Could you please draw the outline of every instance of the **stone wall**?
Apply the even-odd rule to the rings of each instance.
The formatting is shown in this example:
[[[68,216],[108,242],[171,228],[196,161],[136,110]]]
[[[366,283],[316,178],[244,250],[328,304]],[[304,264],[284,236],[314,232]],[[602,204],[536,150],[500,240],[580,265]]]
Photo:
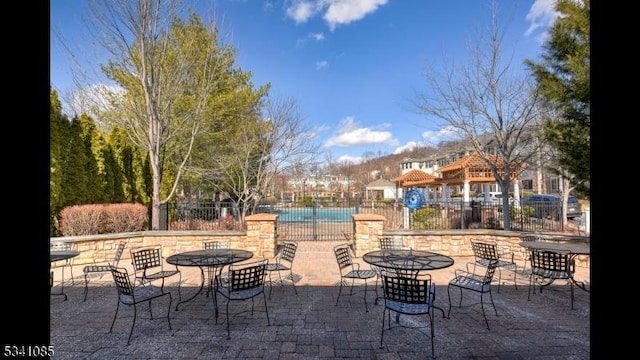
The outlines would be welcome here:
[[[402,239],[403,246],[418,249],[436,252],[455,257],[462,256],[473,256],[471,245],[471,240],[489,241],[496,242],[502,252],[513,252],[515,260],[523,261],[526,255],[524,248],[519,245],[523,236],[534,235],[539,237],[540,241],[557,242],[580,242],[589,243],[589,237],[552,234],[537,234],[510,231],[487,229],[424,230],[399,230],[387,231],[383,230],[384,216],[372,214],[357,214],[353,216],[355,226],[354,243],[353,248],[356,256],[361,257],[364,253],[377,249],[379,236],[391,236]],[[576,266],[583,267],[590,267],[590,255],[578,255],[576,259]]]
[[[165,257],[180,252],[201,249],[203,240],[227,240],[231,247],[245,249],[253,252],[256,257],[272,258],[276,252],[278,235],[277,230],[277,214],[256,214],[246,217],[247,231],[152,231],[86,236],[50,238],[50,241],[73,241],[81,254],[73,259],[75,265],[112,261],[119,241],[127,241],[127,247],[120,261],[130,261],[130,248],[162,244]],[[462,256],[472,256],[471,240],[495,241],[502,250],[514,252],[516,260],[522,261],[526,255],[524,250],[519,244],[522,237],[531,234],[519,232],[487,229],[423,230],[402,230],[384,231],[385,216],[373,214],[354,214],[352,217],[354,230],[352,247],[357,257],[361,257],[364,253],[377,249],[379,235],[401,237],[404,247],[432,251],[455,257]],[[559,242],[590,242],[588,237],[545,234],[536,234],[542,241]],[[590,255],[577,256],[576,267],[590,267]]]

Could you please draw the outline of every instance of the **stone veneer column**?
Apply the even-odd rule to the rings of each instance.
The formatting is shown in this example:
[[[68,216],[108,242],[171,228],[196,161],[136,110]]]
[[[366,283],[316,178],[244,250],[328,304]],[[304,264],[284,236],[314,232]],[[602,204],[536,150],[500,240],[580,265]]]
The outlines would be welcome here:
[[[275,255],[276,245],[276,227],[278,215],[272,214],[254,214],[246,217],[247,233],[245,249],[254,252],[254,256],[261,256],[269,259]]]
[[[365,253],[373,250],[378,247],[378,238],[383,232],[385,217],[381,215],[373,214],[354,214],[352,216],[354,223],[354,252],[356,257],[360,257]]]

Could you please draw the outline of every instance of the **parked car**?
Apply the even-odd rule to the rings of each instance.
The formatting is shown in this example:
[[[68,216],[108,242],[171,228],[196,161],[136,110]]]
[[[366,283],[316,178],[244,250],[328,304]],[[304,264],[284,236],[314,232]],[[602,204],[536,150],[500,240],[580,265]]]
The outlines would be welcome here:
[[[560,196],[556,194],[536,194],[521,198],[521,206],[529,206],[534,208],[534,212],[532,216],[539,218],[550,217],[558,221],[562,212],[562,200]],[[567,218],[572,219],[576,217],[582,216],[581,204],[575,196],[569,196],[567,204]]]
[[[491,204],[502,204],[502,196],[503,198],[502,192],[488,192],[488,203]],[[485,195],[486,194],[482,192],[480,193],[479,193],[471,199],[472,201],[481,202],[486,202]]]

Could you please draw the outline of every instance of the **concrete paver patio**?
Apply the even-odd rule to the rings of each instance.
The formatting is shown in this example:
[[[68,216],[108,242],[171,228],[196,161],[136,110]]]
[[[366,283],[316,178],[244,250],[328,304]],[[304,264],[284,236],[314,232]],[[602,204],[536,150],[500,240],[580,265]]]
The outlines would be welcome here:
[[[140,308],[130,345],[126,345],[133,314],[133,308],[121,307],[112,334],[109,330],[117,304],[116,293],[110,274],[91,285],[86,303],[82,301],[84,284],[81,265],[74,268],[75,284],[66,283],[64,288],[69,300],[53,295],[50,299],[50,342],[54,347],[54,359],[326,359],[350,358],[371,359],[430,359],[429,329],[398,328],[384,333],[384,348],[379,347],[383,308],[382,301],[374,306],[375,292],[368,292],[369,312],[365,311],[362,292],[341,297],[336,307],[338,270],[332,249],[336,242],[300,242],[293,269],[297,279],[297,296],[290,286],[274,287],[271,300],[267,300],[270,323],[269,327],[264,312],[238,314],[230,319],[231,340],[227,340],[224,301],[220,305],[220,316],[216,324],[212,299],[203,293],[175,311],[178,294],[175,282],[167,284],[173,295],[170,331],[166,319],[167,300],[153,302],[153,320],[146,305]],[[510,271],[503,271],[500,293],[493,287],[493,297],[499,316],[496,317],[490,302],[485,302],[485,309],[491,330],[486,330],[480,304],[461,308],[453,306],[450,318],[443,318],[441,312],[435,311],[435,353],[437,359],[590,359],[590,294],[575,287],[575,310],[570,309],[570,288],[562,280],[527,300],[528,278],[518,273],[517,290],[513,285]],[[437,286],[436,305],[448,310],[447,282],[452,278],[455,269],[464,267],[473,258],[455,258],[455,266],[431,272]],[[183,299],[194,293],[199,285],[200,273],[197,268],[179,268],[183,271],[181,288]],[[590,284],[589,269],[579,268],[575,277]],[[232,312],[250,308],[251,302],[231,303]],[[400,318],[401,325],[418,325],[416,317]],[[464,304],[480,301],[478,295],[465,293]],[[256,302],[256,310],[263,310],[263,302],[260,296]],[[451,291],[455,306],[459,293]],[[132,273],[128,259],[121,262]]]

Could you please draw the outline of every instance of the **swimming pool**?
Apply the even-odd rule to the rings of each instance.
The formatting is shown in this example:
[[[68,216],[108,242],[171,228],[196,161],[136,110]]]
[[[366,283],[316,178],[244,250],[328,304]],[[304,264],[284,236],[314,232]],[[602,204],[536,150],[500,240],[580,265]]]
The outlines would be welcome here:
[[[277,221],[285,223],[324,222],[352,222],[352,215],[357,213],[355,208],[289,208],[279,210],[276,212],[279,216]]]

